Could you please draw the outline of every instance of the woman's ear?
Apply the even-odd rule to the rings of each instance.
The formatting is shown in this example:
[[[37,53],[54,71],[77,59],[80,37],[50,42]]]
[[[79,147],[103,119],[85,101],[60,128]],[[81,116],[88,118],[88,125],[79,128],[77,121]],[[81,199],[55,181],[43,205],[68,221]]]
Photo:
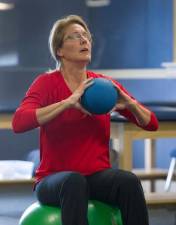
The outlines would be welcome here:
[[[58,57],[62,57],[63,55],[62,49],[60,47],[57,51],[57,55]]]

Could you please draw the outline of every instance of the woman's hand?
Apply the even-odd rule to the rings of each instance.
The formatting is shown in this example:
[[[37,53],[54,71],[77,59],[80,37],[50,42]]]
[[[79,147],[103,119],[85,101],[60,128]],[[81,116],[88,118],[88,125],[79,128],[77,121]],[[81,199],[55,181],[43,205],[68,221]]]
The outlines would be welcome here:
[[[112,108],[111,112],[115,110],[131,109],[135,106],[137,102],[136,100],[132,98],[128,95],[122,90],[121,90],[119,86],[112,81],[114,87],[116,88],[119,95],[118,101],[117,102],[113,109]]]
[[[68,108],[72,108],[70,107],[76,108],[87,114],[91,115],[88,111],[83,108],[80,103],[80,99],[84,92],[86,88],[87,88],[93,84],[93,78],[89,78],[87,79],[80,84],[80,85],[68,99],[66,99],[68,106]]]
[[[119,94],[119,98],[116,105],[114,107],[111,111],[111,112],[117,110],[122,110],[126,109],[130,111],[136,119],[139,125],[141,126],[145,126],[149,123],[151,115],[151,112],[146,108],[139,103],[122,90],[121,90],[119,86],[112,81],[113,84],[117,90]]]

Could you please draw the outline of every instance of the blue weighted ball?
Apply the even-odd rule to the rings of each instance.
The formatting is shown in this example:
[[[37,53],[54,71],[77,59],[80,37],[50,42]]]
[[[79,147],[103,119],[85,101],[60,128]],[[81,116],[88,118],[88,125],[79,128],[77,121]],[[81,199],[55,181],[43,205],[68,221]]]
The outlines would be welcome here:
[[[118,100],[118,93],[116,88],[115,88],[110,80],[103,78],[95,78],[93,84],[87,88],[81,98],[81,105],[88,111],[93,114],[105,114],[107,113],[114,107]]]

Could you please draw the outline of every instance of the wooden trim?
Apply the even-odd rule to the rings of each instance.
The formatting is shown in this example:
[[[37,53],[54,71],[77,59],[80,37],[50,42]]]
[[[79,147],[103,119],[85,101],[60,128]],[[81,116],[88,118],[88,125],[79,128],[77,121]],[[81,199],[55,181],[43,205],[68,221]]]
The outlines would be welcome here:
[[[168,170],[164,169],[158,169],[154,168],[149,170],[141,169],[135,169],[131,171],[136,174],[141,180],[150,180],[163,179],[165,180],[167,176]]]
[[[172,205],[176,206],[176,192],[168,192],[166,193],[145,193],[145,197],[147,205],[150,206],[158,206],[156,205],[160,206],[162,205],[165,206]]]
[[[34,184],[35,180],[36,179],[33,178],[29,179],[21,179],[7,180],[0,180],[0,185],[19,185],[17,184],[23,185],[27,185]]]
[[[9,113],[10,114],[6,113],[0,113],[0,129],[12,129],[12,119],[13,115]]]

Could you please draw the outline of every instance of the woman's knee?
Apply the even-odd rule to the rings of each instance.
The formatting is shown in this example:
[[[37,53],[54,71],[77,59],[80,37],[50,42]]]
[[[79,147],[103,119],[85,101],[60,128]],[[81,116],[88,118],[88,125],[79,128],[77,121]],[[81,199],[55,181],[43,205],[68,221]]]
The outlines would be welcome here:
[[[49,204],[59,204],[60,200],[61,197],[68,195],[69,197],[84,194],[82,195],[87,195],[88,188],[87,187],[87,182],[84,176],[83,177],[80,173],[74,172],[69,172],[71,171],[67,172],[63,172],[54,174],[47,177],[40,182],[36,187],[36,194],[39,201],[44,204],[48,203]]]
[[[133,173],[129,171],[123,171],[121,175],[120,183],[123,188],[128,188],[126,189],[141,187],[141,183],[139,178]]]
[[[75,190],[76,191],[84,189],[87,189],[87,181],[85,177],[79,173],[75,172],[71,172],[67,177],[64,182],[63,185],[63,187],[67,187],[73,191]]]
[[[139,178],[138,176],[137,178],[137,175],[131,172],[130,173],[129,177],[130,176],[128,183],[129,186],[136,188],[141,188],[141,182]]]

